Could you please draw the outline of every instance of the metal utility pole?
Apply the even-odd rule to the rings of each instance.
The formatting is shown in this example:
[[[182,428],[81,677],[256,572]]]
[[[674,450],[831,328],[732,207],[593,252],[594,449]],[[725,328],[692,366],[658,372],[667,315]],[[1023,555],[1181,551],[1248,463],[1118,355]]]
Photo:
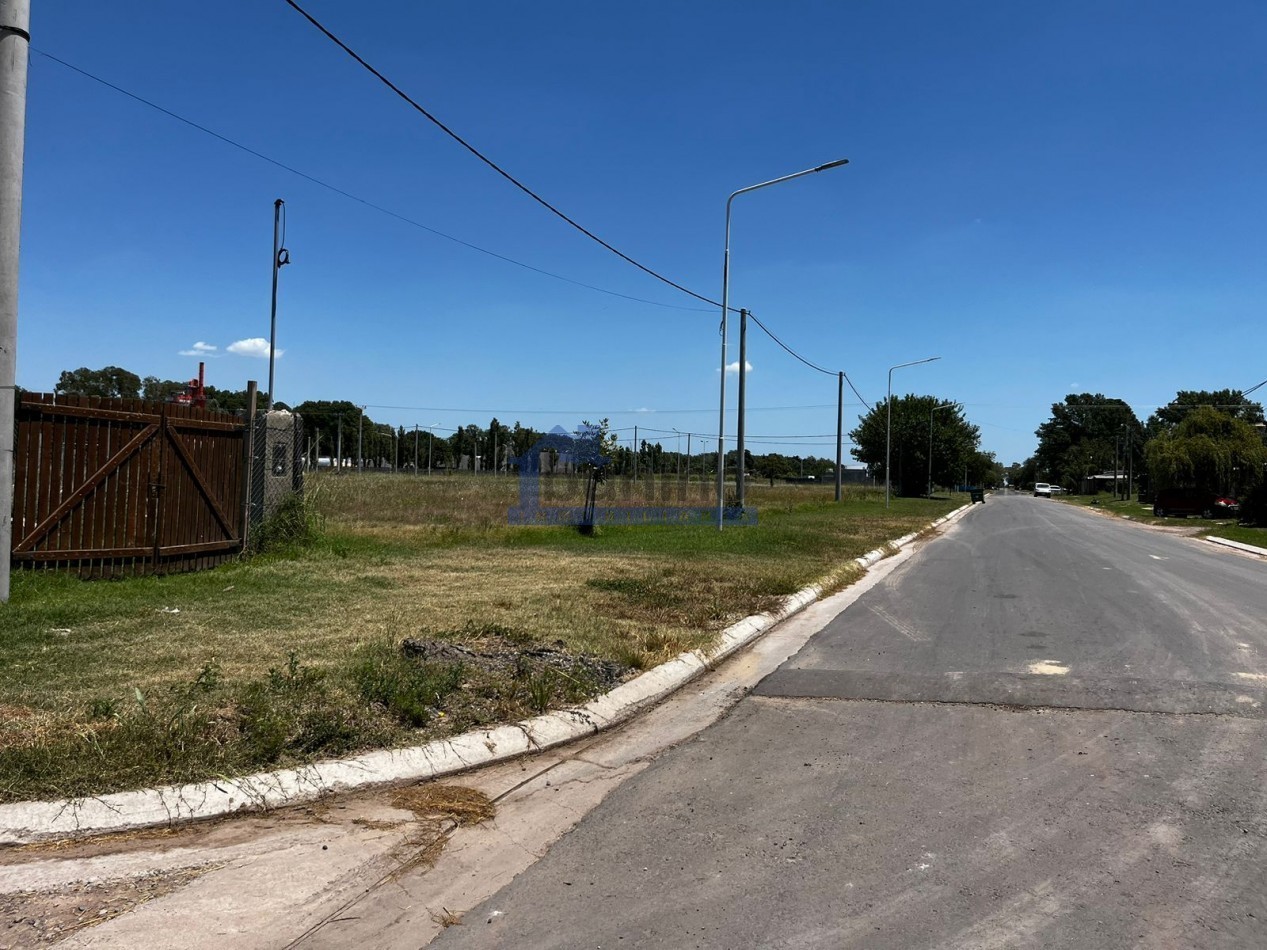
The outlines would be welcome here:
[[[738,508],[743,511],[745,503],[745,435],[746,375],[746,339],[748,315],[747,309],[740,309],[740,318],[737,416],[737,492],[736,499]]]
[[[273,259],[272,266],[272,291],[269,348],[269,376],[266,408],[271,411],[275,400],[274,391],[274,376],[278,275],[280,268],[289,263],[289,254],[284,245],[284,232],[281,223],[284,219],[284,201],[280,198],[275,200],[274,209]]]
[[[415,424],[414,429],[415,438],[414,443],[414,455],[413,468],[415,476],[419,474],[419,428],[417,424]]]
[[[0,0],[0,603],[8,603],[10,592],[10,573],[13,525],[12,521],[15,456],[16,358],[19,248],[20,241],[26,99],[30,36],[29,32],[30,0]]]
[[[954,403],[945,403],[945,404],[933,406],[930,410],[929,433],[928,466],[928,496],[931,500],[932,494],[932,477],[933,415],[935,411],[957,405]]]
[[[638,480],[639,457],[638,426],[634,425],[633,450],[633,454],[632,458],[633,464],[633,474],[632,481],[636,484]]]
[[[1127,429],[1127,469],[1126,500],[1129,501],[1132,492],[1133,474],[1133,430]]]
[[[892,374],[897,369],[932,362],[940,359],[940,357],[932,357],[895,365],[888,370],[888,382],[886,402],[887,417],[886,422],[886,453],[885,476],[886,488],[885,503],[886,509],[890,506],[891,484],[891,451],[892,407]],[[965,484],[967,479],[965,473]]]
[[[1115,500],[1119,499],[1120,495],[1118,473],[1120,469],[1120,458],[1119,449],[1120,433],[1115,435],[1114,456],[1114,486],[1113,490]]]
[[[843,419],[843,397],[844,375],[842,370],[838,374],[838,399],[836,459],[835,490],[834,500],[840,503],[842,495],[842,469]]]
[[[720,325],[721,351],[718,437],[717,456],[717,526],[720,531],[724,525],[724,496],[725,406],[727,355],[727,333],[729,306],[730,239],[732,204],[737,196],[780,183],[848,164],[848,159],[841,159],[812,168],[736,190],[729,195],[725,207],[725,233],[721,301],[721,321]]]
[[[338,474],[343,475],[342,436],[342,414],[339,415],[337,427],[336,461]]]

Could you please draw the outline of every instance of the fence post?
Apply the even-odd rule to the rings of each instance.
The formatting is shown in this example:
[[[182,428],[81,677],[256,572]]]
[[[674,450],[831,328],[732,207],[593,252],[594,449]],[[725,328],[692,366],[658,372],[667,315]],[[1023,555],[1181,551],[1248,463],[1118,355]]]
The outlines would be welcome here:
[[[247,384],[247,401],[243,448],[242,509],[241,549],[244,553],[248,546],[250,523],[250,510],[254,472],[254,437],[257,406],[257,381],[249,380]]]

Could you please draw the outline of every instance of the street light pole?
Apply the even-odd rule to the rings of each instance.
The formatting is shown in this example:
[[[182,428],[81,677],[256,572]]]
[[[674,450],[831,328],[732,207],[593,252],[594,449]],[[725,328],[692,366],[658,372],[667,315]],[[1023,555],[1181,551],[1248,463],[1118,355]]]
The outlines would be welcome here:
[[[932,443],[933,421],[933,413],[938,410],[957,405],[952,402],[934,406],[930,409],[929,432],[928,467],[929,472],[928,479],[928,490],[927,495],[931,500],[932,494]]]
[[[728,197],[725,208],[725,228],[720,330],[721,348],[719,416],[717,458],[718,462],[717,481],[717,525],[719,530],[723,527],[724,507],[724,448],[727,342],[729,279],[731,204],[738,195],[847,164],[849,159],[841,159],[785,176],[736,190]]]
[[[939,360],[941,357],[931,357],[892,366],[888,371],[887,413],[886,432],[886,464],[885,468],[886,492],[886,510],[890,505],[891,483],[891,431],[892,409],[892,373],[897,369]]]

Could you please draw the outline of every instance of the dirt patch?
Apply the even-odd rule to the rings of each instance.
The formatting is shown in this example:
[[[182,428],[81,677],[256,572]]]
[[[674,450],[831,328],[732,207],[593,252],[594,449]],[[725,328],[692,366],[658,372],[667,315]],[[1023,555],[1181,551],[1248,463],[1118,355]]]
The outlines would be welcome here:
[[[23,892],[0,895],[0,948],[7,950],[24,950],[51,946],[77,931],[99,924],[132,911],[138,906],[171,893],[191,882],[215,866],[155,871],[139,877],[120,881],[86,882],[51,891]]]
[[[614,661],[565,652],[561,640],[552,647],[523,647],[503,638],[489,637],[470,647],[446,640],[407,638],[401,643],[401,652],[406,656],[430,663],[459,664],[493,673],[537,673],[547,669],[573,677],[579,675],[607,689],[621,682],[631,671],[630,667]]]

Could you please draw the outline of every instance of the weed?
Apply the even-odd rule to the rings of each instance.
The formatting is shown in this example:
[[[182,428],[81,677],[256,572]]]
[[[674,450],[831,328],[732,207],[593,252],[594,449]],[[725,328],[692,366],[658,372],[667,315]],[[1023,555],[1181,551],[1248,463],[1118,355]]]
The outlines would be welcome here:
[[[255,554],[303,547],[312,544],[324,530],[324,519],[317,506],[317,491],[309,493],[297,492],[288,495],[273,514],[252,530],[249,535],[249,551]]]
[[[536,674],[528,676],[527,685],[530,706],[535,712],[543,713],[549,709],[553,697],[558,676],[553,669],[547,668]]]
[[[433,719],[446,696],[459,688],[463,682],[464,670],[461,664],[428,663],[404,656],[393,642],[379,642],[362,648],[351,670],[351,677],[365,702],[380,705],[397,720],[408,726],[416,727],[425,725]]]

